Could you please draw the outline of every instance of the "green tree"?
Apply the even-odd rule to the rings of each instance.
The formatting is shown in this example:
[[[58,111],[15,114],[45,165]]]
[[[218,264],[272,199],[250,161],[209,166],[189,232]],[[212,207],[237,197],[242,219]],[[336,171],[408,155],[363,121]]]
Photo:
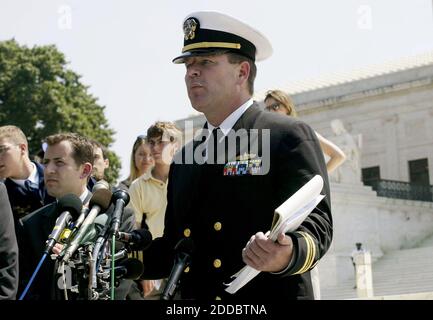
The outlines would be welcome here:
[[[75,132],[97,140],[109,150],[110,168],[107,172],[107,180],[113,184],[118,178],[121,165],[119,158],[114,152],[109,149],[114,141],[113,136],[115,132],[109,125],[104,113],[105,107],[97,104],[97,99],[88,92],[88,86],[83,85],[80,81],[80,76],[68,68],[64,55],[54,45],[29,47],[20,45],[14,40],[0,41],[0,125],[15,125],[21,128],[28,138],[30,155],[35,154],[41,149],[41,143],[45,137],[51,134],[62,132]]]

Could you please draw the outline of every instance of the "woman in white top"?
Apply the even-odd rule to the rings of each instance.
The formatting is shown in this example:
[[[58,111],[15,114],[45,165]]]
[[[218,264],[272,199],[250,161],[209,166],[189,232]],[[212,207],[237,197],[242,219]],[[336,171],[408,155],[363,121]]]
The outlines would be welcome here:
[[[287,94],[282,91],[278,90],[272,90],[267,92],[266,96],[264,101],[266,106],[266,110],[278,113],[289,116],[296,117],[297,115],[294,105],[291,99]],[[317,136],[321,146],[322,150],[326,155],[330,157],[329,161],[327,163],[327,169],[328,173],[331,173],[339,166],[345,161],[346,157],[343,151],[336,145],[316,132],[315,132]]]

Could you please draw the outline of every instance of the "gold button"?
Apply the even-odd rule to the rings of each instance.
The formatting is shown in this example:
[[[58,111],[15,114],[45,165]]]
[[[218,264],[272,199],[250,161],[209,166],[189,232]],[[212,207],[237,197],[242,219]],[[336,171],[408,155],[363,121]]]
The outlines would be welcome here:
[[[216,296],[215,299],[216,300],[222,300],[220,296]]]
[[[184,271],[186,273],[188,273],[190,269],[189,267],[186,267]]]
[[[191,230],[188,228],[187,227],[184,231],[184,235],[185,237],[189,237],[191,233]]]
[[[217,231],[220,231],[222,227],[222,224],[220,222],[216,222],[214,225],[214,229]]]
[[[221,260],[219,259],[215,259],[213,263],[213,266],[216,268],[220,268],[222,263],[221,264]]]

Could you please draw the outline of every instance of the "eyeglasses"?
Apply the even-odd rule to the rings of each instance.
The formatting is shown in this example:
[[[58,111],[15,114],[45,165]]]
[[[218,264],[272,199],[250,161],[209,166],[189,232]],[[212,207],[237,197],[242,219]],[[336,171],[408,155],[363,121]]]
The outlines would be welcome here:
[[[267,106],[264,108],[268,111],[272,111],[271,110],[275,111],[279,110],[281,103],[275,103],[273,104],[272,104],[268,106]]]

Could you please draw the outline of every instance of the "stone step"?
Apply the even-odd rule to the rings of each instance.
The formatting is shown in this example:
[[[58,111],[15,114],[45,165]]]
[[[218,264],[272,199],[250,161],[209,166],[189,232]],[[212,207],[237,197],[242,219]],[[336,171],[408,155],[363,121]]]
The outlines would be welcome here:
[[[386,253],[384,256],[373,264],[373,290],[375,296],[382,296],[412,294],[424,292],[433,292],[433,246],[426,244],[430,243],[426,241],[425,246],[411,249],[400,250]],[[337,285],[321,288],[321,299],[326,300],[357,299],[357,291],[353,287],[355,282],[354,278],[345,281]]]
[[[423,272],[424,273],[414,273],[408,274],[410,273],[402,274],[404,273],[395,274],[397,273],[392,274],[384,275],[381,276],[377,274],[373,273],[373,280],[378,281],[383,281],[381,280],[388,281],[386,280],[403,281],[407,281],[406,279],[416,280],[417,279],[421,279],[426,281],[431,280],[433,279],[433,277],[431,273],[427,273]]]
[[[420,247],[433,247],[433,235],[431,236],[420,243]]]

